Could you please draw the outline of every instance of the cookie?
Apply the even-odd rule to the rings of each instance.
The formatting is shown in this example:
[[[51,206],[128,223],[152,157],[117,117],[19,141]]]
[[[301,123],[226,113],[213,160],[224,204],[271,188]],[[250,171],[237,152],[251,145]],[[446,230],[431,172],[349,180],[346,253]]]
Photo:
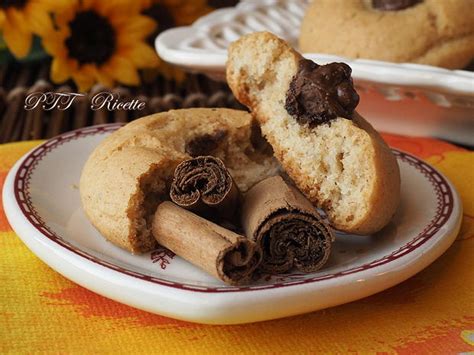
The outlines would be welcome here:
[[[396,159],[379,134],[354,110],[358,102],[358,96],[353,87],[350,75],[351,69],[343,63],[333,63],[321,66],[304,59],[285,42],[270,33],[262,32],[244,36],[230,46],[227,65],[227,81],[237,99],[248,107],[260,124],[262,132],[272,146],[276,157],[290,177],[311,202],[325,210],[331,223],[335,228],[349,233],[370,234],[379,230],[389,222],[398,207],[400,195],[400,174]]]
[[[180,162],[193,156],[209,154],[220,158],[226,165],[236,183],[242,191],[246,191],[260,180],[278,173],[279,166],[259,134],[258,126],[253,125],[251,115],[243,111],[224,109],[194,109],[175,110],[156,114],[133,121],[107,137],[93,152],[84,166],[80,181],[80,192],[83,208],[91,222],[108,240],[121,247],[135,253],[143,252],[153,249],[156,243],[151,233],[151,223],[153,215],[159,203],[166,199],[171,177],[175,168]]]
[[[326,53],[339,55],[351,58],[361,58],[395,62],[404,62],[425,64],[454,69],[465,68],[474,57],[474,19],[473,2],[469,0],[316,0],[309,6],[302,23],[299,40],[300,50],[305,53]]]

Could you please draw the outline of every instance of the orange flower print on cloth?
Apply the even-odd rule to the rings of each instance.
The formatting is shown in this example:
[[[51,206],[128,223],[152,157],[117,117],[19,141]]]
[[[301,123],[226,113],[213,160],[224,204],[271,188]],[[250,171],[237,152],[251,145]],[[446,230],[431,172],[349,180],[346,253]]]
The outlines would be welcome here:
[[[465,330],[461,332],[461,338],[468,344],[473,346],[474,348],[474,330]]]
[[[116,81],[126,85],[138,85],[140,81],[137,69],[155,67],[159,64],[159,59],[155,52],[146,42],[147,36],[155,30],[156,23],[150,18],[139,13],[140,9],[133,1],[117,0],[110,1],[92,0],[70,1],[69,6],[54,12],[54,28],[42,35],[43,47],[53,58],[51,66],[51,78],[55,83],[60,83],[72,78],[78,86],[80,91],[85,91],[98,81],[108,87],[112,87]]]
[[[473,291],[474,249],[474,209],[474,169],[474,153],[434,139],[384,135],[391,146],[423,158],[444,174],[455,186],[463,202],[464,216],[460,235],[450,248],[427,268],[400,284],[375,295],[357,301],[316,312],[277,320],[234,326],[213,326],[185,322],[150,313],[130,307],[101,296],[69,281],[47,266],[27,248],[9,226],[0,204],[0,330],[0,353],[140,353],[149,354],[176,353],[215,354],[228,353],[297,354],[301,353],[344,354],[454,354],[474,352],[474,295]],[[41,142],[23,142],[0,145],[0,189],[8,171],[21,156]],[[173,263],[172,253],[159,249],[149,259],[158,268],[171,268]]]

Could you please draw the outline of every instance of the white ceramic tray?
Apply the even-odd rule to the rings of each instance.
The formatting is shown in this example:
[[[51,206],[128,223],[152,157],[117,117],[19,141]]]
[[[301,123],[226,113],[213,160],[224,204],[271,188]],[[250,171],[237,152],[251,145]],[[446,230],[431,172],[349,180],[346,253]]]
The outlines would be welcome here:
[[[167,250],[160,248],[144,255],[132,255],[106,241],[89,222],[83,212],[77,187],[82,168],[91,151],[119,125],[104,125],[82,129],[53,138],[32,151],[15,164],[6,179],[3,191],[3,201],[6,214],[11,226],[31,251],[52,268],[73,281],[95,292],[120,302],[148,311],[180,319],[205,323],[232,324],[266,320],[314,311],[359,299],[390,287],[410,277],[438,258],[453,242],[459,229],[462,212],[459,198],[451,183],[432,167],[411,155],[395,151],[401,169],[402,185],[401,205],[391,224],[375,236],[337,235],[332,254],[324,269],[312,274],[291,273],[274,277],[265,276],[251,285],[236,287],[225,285]]]
[[[353,76],[362,100],[357,110],[368,119],[379,130],[401,134],[439,137],[463,144],[474,146],[474,73],[460,70],[449,70],[431,66],[412,64],[401,64],[362,59],[354,60],[331,55],[308,53],[303,55],[321,64],[336,61],[347,62],[353,68]],[[163,59],[191,71],[204,73],[216,79],[225,80],[226,49],[230,43],[246,33],[267,30],[276,34],[296,46],[300,24],[309,0],[245,0],[234,8],[221,9],[201,18],[191,26],[170,29],[158,36],[155,42],[156,51]]]

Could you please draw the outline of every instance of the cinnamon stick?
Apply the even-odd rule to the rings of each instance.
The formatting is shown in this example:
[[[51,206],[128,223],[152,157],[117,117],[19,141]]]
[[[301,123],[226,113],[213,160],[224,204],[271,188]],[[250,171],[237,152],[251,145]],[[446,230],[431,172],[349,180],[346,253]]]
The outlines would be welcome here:
[[[240,192],[238,188],[224,164],[220,159],[210,156],[199,156],[184,161],[177,166],[175,170],[170,190],[170,197],[173,202],[182,207],[195,212],[201,215],[210,216],[216,214],[225,219],[232,221],[236,219],[236,212],[240,205]]]
[[[314,272],[323,266],[328,259],[334,237],[329,227],[323,220],[311,203],[294,187],[289,185],[278,175],[264,180],[260,182],[248,191],[245,197],[242,209],[242,225],[247,237],[261,246],[263,253],[263,259],[260,269],[265,272],[274,274],[287,272],[294,267],[301,272]]]
[[[240,284],[248,280],[261,261],[261,251],[258,245],[246,238],[209,221],[166,200],[159,205],[154,215],[152,226],[152,232],[158,243],[185,259],[223,281],[232,285]]]

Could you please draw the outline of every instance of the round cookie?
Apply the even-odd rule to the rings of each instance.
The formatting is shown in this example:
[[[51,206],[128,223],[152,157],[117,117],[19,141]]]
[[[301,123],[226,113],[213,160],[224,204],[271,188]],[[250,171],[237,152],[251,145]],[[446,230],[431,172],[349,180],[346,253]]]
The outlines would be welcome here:
[[[264,178],[277,174],[280,168],[259,133],[258,126],[254,125],[250,114],[239,110],[194,108],[170,111],[152,115],[133,121],[107,137],[93,152],[84,166],[80,181],[80,192],[83,208],[93,225],[110,241],[119,246],[132,252],[145,252],[155,247],[156,243],[151,233],[151,220],[158,204],[167,198],[167,191],[174,169],[180,162],[193,156],[204,155],[212,155],[220,158],[226,165],[240,189],[245,191]]]
[[[351,58],[361,58],[397,62],[405,62],[425,64],[454,69],[465,68],[474,57],[474,19],[473,2],[469,0],[314,0],[308,9],[301,26],[299,45],[302,53],[326,53],[339,55]]]
[[[368,122],[354,111],[358,101],[358,96],[353,87],[350,67],[342,63],[333,63],[322,66],[305,59],[281,39],[267,32],[260,32],[244,36],[230,46],[227,67],[227,81],[237,99],[249,107],[260,125],[262,132],[274,149],[274,154],[290,177],[312,203],[324,209],[334,227],[345,232],[359,234],[372,234],[384,227],[394,215],[400,200],[400,173],[396,159],[384,141]]]

